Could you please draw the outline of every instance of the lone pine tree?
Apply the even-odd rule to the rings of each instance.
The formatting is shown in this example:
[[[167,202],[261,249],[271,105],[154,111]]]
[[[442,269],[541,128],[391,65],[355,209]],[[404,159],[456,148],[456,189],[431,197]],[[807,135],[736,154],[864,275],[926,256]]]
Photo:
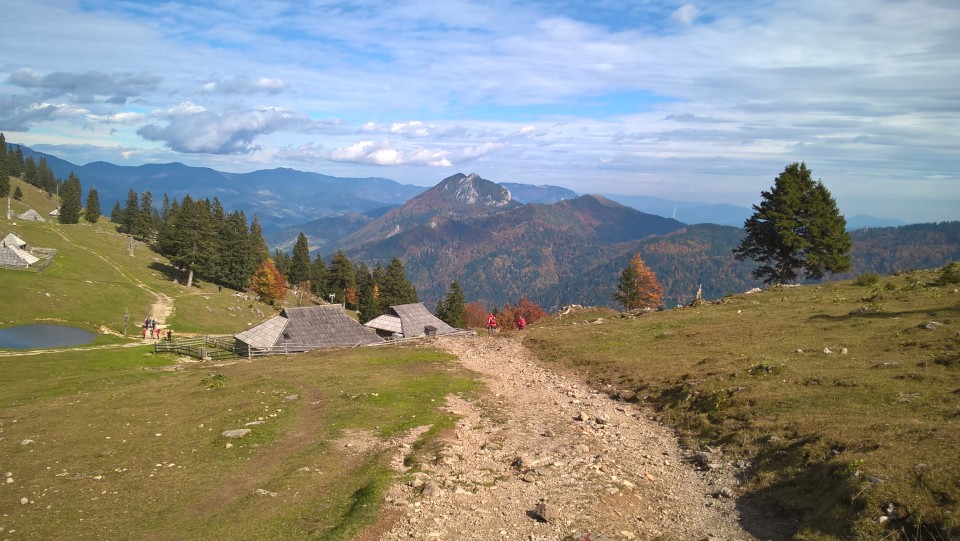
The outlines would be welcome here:
[[[753,206],[754,213],[745,223],[746,236],[733,252],[738,261],[752,259],[761,265],[751,273],[754,278],[763,279],[765,283],[788,283],[796,280],[803,273],[804,279],[821,279],[825,272],[843,272],[850,269],[851,236],[846,230],[846,222],[831,194],[820,180],[814,181],[811,172],[804,163],[795,162],[787,166],[775,180],[775,184],[770,191],[763,191],[761,204]]]

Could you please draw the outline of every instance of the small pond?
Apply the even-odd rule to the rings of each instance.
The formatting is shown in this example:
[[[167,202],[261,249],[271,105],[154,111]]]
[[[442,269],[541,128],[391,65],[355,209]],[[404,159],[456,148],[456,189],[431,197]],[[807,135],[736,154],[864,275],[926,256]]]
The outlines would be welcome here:
[[[59,325],[43,324],[33,324],[24,326],[4,328],[0,329],[0,349],[39,349],[57,347],[84,345],[92,342],[96,334],[79,328]]]

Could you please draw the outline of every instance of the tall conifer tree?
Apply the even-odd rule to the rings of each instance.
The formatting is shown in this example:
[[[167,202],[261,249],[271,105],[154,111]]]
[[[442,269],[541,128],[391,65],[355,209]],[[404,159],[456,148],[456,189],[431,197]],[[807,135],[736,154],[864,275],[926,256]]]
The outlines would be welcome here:
[[[91,188],[88,193],[85,208],[85,219],[91,223],[96,223],[99,219],[101,215],[101,211],[98,193],[95,188]]]
[[[827,271],[833,273],[848,271],[851,267],[850,254],[852,243],[850,235],[846,230],[846,223],[833,198],[821,181],[814,181],[811,172],[804,163],[795,162],[787,166],[777,178],[770,191],[763,191],[761,204],[753,206],[754,213],[745,223],[746,235],[734,252],[736,260],[753,259],[761,264],[752,274],[754,278],[763,279],[765,283],[790,283],[802,275],[806,279],[821,279]]]
[[[63,224],[78,224],[82,208],[81,203],[81,184],[79,178],[72,172],[64,183],[60,196],[60,205],[59,222]]]
[[[294,245],[293,252],[288,275],[290,283],[296,285],[310,280],[311,268],[308,240],[304,233],[300,232]]]

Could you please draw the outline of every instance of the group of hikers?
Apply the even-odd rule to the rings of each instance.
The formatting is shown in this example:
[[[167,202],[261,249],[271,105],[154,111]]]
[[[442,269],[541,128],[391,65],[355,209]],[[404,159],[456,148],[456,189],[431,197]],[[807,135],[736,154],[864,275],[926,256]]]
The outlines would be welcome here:
[[[487,321],[487,326],[488,334],[492,334],[497,326],[498,322],[495,314],[491,312],[488,316]],[[522,330],[526,327],[526,322],[525,318],[521,314],[518,318],[516,322],[516,326],[518,330]]]
[[[148,335],[150,339],[159,339],[164,338],[168,341],[172,340],[172,329],[167,328],[165,331],[157,328],[157,320],[149,317],[144,320],[142,327],[142,336],[145,341]]]

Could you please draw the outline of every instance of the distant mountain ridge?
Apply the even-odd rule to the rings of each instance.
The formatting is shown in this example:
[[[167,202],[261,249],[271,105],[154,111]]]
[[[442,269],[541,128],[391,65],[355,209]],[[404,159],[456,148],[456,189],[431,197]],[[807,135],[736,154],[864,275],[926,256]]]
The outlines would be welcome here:
[[[444,213],[432,205],[425,207],[414,201],[391,212],[408,217],[408,226],[388,236],[367,236],[364,242],[345,243],[349,258],[369,262],[385,262],[397,254],[403,259],[408,276],[415,285],[422,299],[435,303],[453,280],[459,281],[471,298],[493,304],[517,300],[522,294],[535,299],[541,292],[601,261],[622,255],[622,244],[679,230],[685,225],[675,220],[642,213],[600,196],[587,195],[551,204],[516,205],[506,210],[486,214]],[[375,230],[382,235],[384,227],[374,228],[372,223],[363,230]],[[432,200],[429,190],[423,196]]]

